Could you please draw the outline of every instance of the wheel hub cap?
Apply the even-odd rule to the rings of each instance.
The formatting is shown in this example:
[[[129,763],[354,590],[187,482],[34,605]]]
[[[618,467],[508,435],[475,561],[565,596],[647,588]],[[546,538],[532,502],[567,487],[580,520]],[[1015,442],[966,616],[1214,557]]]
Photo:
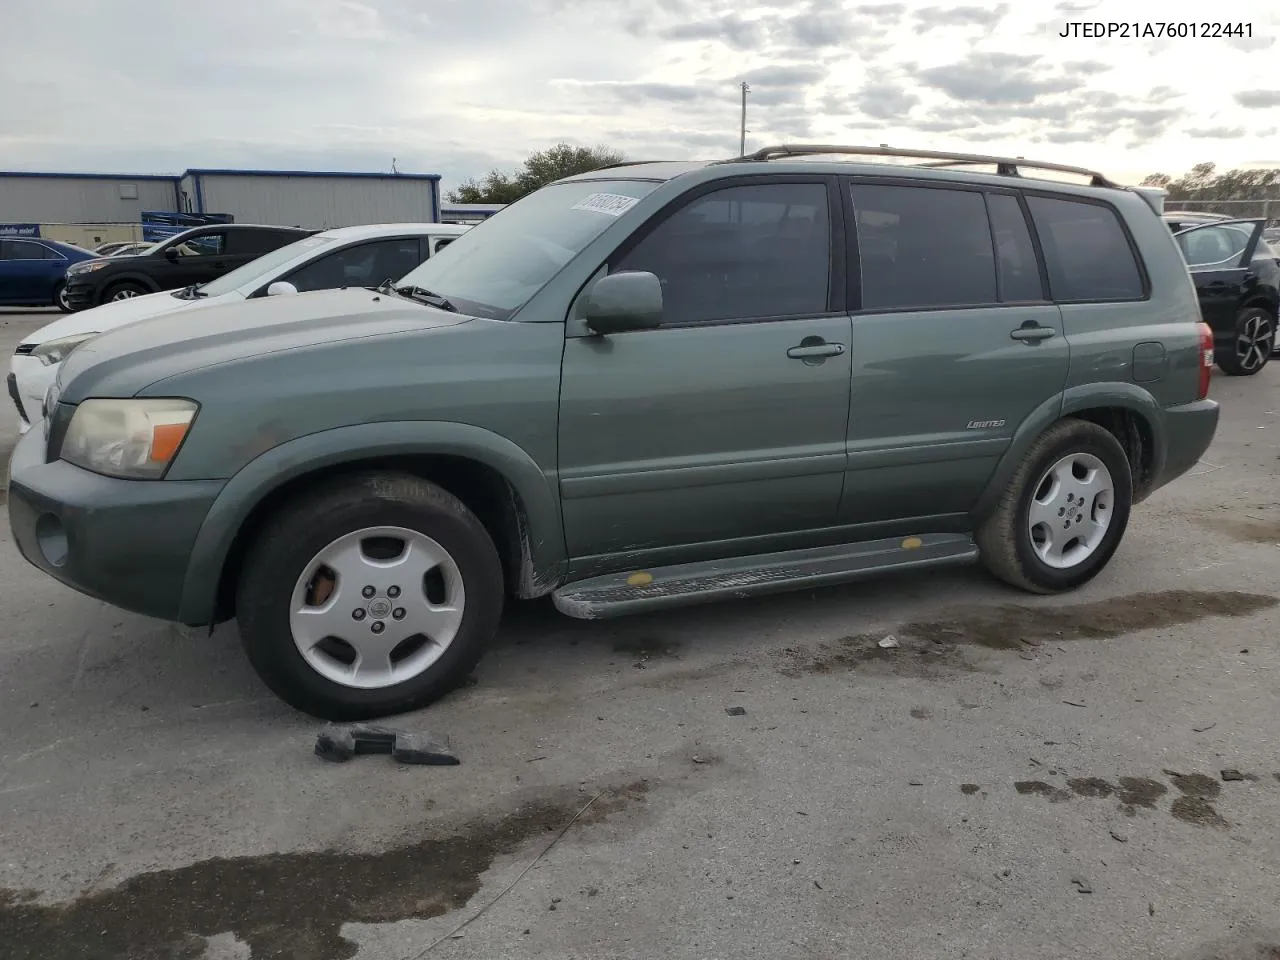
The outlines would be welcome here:
[[[1255,315],[1246,319],[1237,338],[1236,351],[1240,364],[1245,370],[1252,371],[1261,366],[1270,356],[1274,343],[1274,329],[1270,319],[1262,315]]]
[[[444,547],[430,537],[408,528],[378,527],[359,530],[338,538],[319,551],[298,577],[291,599],[290,626],[295,646],[308,665],[323,677],[344,686],[363,689],[381,689],[409,680],[431,667],[451,645],[461,626],[465,601],[461,572]]]
[[[1055,569],[1069,569],[1082,563],[1098,549],[1110,528],[1114,496],[1114,482],[1105,464],[1092,454],[1077,453],[1064,457],[1049,468],[1038,483],[1028,510],[1027,528],[1033,550],[1042,562]]]

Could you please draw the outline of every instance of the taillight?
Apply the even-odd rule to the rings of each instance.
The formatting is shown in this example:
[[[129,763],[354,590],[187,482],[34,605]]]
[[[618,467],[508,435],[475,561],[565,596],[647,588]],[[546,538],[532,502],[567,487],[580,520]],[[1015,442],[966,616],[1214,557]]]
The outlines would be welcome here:
[[[1211,377],[1211,371],[1214,364],[1214,339],[1212,330],[1208,324],[1203,322],[1199,323],[1201,363],[1199,381],[1198,399],[1204,400],[1208,395]]]

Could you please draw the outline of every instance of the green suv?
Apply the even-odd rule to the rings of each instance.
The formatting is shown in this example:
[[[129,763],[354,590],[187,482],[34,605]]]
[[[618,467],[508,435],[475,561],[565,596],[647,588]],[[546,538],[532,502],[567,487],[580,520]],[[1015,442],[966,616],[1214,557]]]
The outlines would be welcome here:
[[[466,677],[496,633],[505,598],[550,596],[565,615],[591,619],[694,602],[841,582],[879,572],[979,560],[999,579],[1045,594],[1083,585],[1110,561],[1136,503],[1198,462],[1215,433],[1219,406],[1207,398],[1212,346],[1184,260],[1149,199],[1092,171],[1010,159],[860,147],[782,146],[725,162],[639,162],[567,178],[506,207],[393,285],[271,298],[140,322],[86,341],[67,360],[46,401],[43,428],[30,430],[13,452],[8,507],[15,539],[28,561],[80,591],[130,610],[195,626],[237,619],[248,657],[269,687],[296,708],[334,720],[370,717],[424,706]]]

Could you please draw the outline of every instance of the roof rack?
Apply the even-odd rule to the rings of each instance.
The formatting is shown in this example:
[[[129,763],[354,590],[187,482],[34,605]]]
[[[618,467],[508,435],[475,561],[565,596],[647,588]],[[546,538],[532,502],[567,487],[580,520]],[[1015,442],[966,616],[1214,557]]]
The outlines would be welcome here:
[[[939,167],[970,165],[996,165],[998,175],[1020,176],[1019,168],[1056,171],[1088,177],[1092,186],[1120,188],[1117,184],[1098,171],[1067,165],[1015,158],[925,150],[916,150],[875,146],[800,144],[784,144],[764,147],[750,154],[722,162],[764,161],[781,158],[830,154],[890,157],[904,157],[933,161],[922,166]]]

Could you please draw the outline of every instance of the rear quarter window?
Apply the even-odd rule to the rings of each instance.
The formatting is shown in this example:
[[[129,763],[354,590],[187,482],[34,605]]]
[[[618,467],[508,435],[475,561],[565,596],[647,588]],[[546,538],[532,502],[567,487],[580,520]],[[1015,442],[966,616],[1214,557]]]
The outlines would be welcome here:
[[[1027,202],[1043,249],[1052,299],[1063,302],[1140,300],[1146,296],[1143,278],[1135,254],[1117,214],[1109,207],[1102,204],[1029,195]]]

